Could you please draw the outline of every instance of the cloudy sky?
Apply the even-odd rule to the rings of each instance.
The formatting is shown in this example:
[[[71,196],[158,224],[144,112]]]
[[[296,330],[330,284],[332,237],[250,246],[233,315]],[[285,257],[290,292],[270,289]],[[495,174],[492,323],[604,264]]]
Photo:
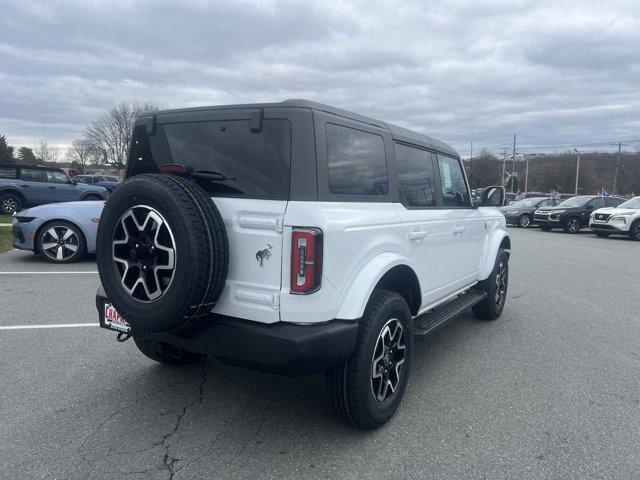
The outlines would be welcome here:
[[[523,145],[581,144],[630,139],[640,135],[640,1],[544,1],[401,1],[309,2],[287,1],[106,1],[84,0],[76,2],[0,0],[0,130],[14,146],[33,145],[41,138],[62,146],[79,137],[85,125],[120,101],[152,101],[164,107],[177,107],[306,98],[342,107],[422,131],[450,143],[465,156],[473,139],[475,148],[508,145],[514,131]]]

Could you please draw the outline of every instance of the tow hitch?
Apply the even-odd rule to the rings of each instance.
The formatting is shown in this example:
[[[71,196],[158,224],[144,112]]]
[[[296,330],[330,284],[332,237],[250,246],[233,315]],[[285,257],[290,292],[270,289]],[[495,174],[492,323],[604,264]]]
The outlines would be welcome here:
[[[117,341],[120,342],[124,342],[128,340],[131,336],[129,333],[121,332],[120,331],[117,335]]]

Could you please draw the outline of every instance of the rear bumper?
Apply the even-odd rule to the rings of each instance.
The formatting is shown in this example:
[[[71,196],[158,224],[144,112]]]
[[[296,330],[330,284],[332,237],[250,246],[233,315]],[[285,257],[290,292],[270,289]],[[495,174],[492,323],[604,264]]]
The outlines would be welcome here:
[[[265,324],[211,313],[181,333],[145,333],[141,335],[150,340],[179,346],[188,351],[215,357],[224,362],[264,372],[286,375],[301,375],[319,372],[337,366],[350,356],[354,349],[358,331],[358,321],[333,320],[319,324],[301,325],[283,322]],[[99,312],[103,311],[106,297],[101,288],[96,297],[96,304]]]

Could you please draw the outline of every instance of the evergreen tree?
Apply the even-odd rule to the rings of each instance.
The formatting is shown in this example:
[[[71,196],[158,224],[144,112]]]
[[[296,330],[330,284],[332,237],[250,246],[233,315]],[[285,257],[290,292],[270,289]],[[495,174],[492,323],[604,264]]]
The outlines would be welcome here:
[[[37,159],[32,149],[28,147],[21,147],[18,151],[18,158],[21,163],[32,165],[37,165]]]
[[[9,146],[4,135],[0,135],[0,162],[4,162],[11,163],[16,162],[13,156],[13,152],[14,148],[11,146]]]

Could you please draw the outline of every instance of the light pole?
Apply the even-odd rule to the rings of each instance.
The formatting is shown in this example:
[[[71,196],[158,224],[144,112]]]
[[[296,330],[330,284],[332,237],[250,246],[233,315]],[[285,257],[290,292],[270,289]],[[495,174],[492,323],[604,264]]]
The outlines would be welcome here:
[[[578,195],[578,186],[579,178],[580,158],[580,152],[575,148],[572,149],[577,153],[576,178],[575,181],[575,195]]]
[[[525,179],[525,183],[524,192],[526,194],[528,190],[528,181],[529,161],[529,154],[524,154],[526,161]]]

